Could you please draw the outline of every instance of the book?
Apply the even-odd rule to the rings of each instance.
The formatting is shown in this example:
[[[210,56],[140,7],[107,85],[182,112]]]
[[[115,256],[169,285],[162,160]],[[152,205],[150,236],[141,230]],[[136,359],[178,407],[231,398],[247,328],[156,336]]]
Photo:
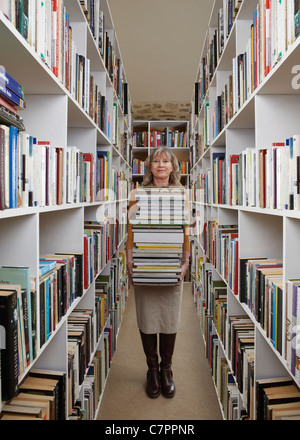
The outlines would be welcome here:
[[[20,84],[10,75],[8,73],[3,67],[4,66],[0,66],[0,83],[4,85],[7,89],[11,90],[16,95],[23,100],[24,100],[24,91],[22,85]]]
[[[43,420],[50,420],[50,405],[48,401],[36,400],[34,401],[28,398],[29,399],[24,399],[16,398],[19,396],[17,396],[14,398],[8,403],[7,408],[7,413],[11,413],[11,406],[13,406],[17,417],[18,412],[17,411],[17,407],[22,407],[22,410],[24,414],[26,412],[26,408],[36,408],[39,412],[37,416]]]
[[[51,379],[40,377],[34,377],[29,375],[25,379],[20,385],[19,388],[20,393],[31,395],[33,394],[37,396],[42,395],[40,396],[45,396],[49,397],[53,399],[55,411],[54,420],[59,420],[59,387],[58,389],[59,381],[56,379]]]
[[[298,336],[297,327],[299,320],[299,307],[300,303],[299,298],[300,284],[300,280],[296,279],[290,279],[287,281],[286,296],[286,319],[285,342],[285,356],[287,363],[287,365],[293,376],[299,379],[300,375],[299,364],[300,355],[298,345]]]
[[[26,101],[23,99],[19,97],[12,91],[2,83],[0,81],[0,96],[5,100],[13,107],[19,110],[26,109]]]
[[[19,370],[18,345],[18,305],[17,290],[4,290],[0,289],[0,315],[1,337],[1,371],[2,393],[2,400],[5,401],[14,397],[18,390]],[[2,342],[4,342],[4,346],[2,346]]]
[[[66,410],[67,388],[67,379],[66,372],[62,371],[46,369],[38,369],[34,368],[30,370],[29,376],[42,379],[49,379],[57,381],[57,414],[58,420],[66,420]]]
[[[32,309],[31,302],[30,274],[30,270],[28,267],[20,266],[0,266],[0,280],[1,284],[7,284],[20,285],[22,290],[23,288],[26,292],[27,303],[28,317],[28,323],[29,345],[29,359],[31,363],[34,359],[33,354],[33,347],[34,343],[33,336],[34,335],[32,327],[33,318],[36,311]]]
[[[2,406],[2,413],[6,414],[10,414],[16,417],[17,418],[19,418],[19,416],[27,416],[32,418],[36,418],[42,420],[46,420],[46,416],[45,412],[41,407],[35,406],[30,406],[24,403],[23,405],[14,404],[10,403]]]
[[[21,289],[21,285],[10,285],[0,284],[0,288],[4,291],[14,289],[17,293],[17,308],[18,342],[18,359],[19,379],[24,373],[25,369],[29,366],[30,362],[29,355],[29,344],[28,321],[28,317],[27,298],[25,289]]]
[[[259,411],[259,420],[266,420],[270,419],[270,413],[269,406],[272,405],[287,403],[292,402],[300,402],[300,393],[296,386],[293,384],[290,385],[284,383],[278,386],[265,388],[263,391],[263,405],[260,405],[258,409]]]

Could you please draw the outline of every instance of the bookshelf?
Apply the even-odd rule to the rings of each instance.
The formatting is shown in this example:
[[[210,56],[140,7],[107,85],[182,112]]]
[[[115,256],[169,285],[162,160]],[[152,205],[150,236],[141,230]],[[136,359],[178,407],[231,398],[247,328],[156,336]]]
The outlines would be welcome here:
[[[33,2],[27,2],[29,9],[23,12],[28,18],[28,38],[23,37],[24,29],[18,27],[8,5],[16,2],[1,2],[0,18],[1,64],[10,75],[23,86],[27,109],[17,112],[22,116],[29,139],[48,142],[45,152],[51,156],[53,149],[57,148],[55,159],[61,154],[62,172],[53,189],[43,172],[45,163],[38,155],[32,173],[28,172],[29,179],[37,179],[36,185],[21,193],[21,206],[0,210],[0,225],[1,247],[0,266],[23,266],[29,268],[31,297],[37,301],[32,307],[36,317],[35,336],[36,352],[30,362],[19,372],[18,385],[23,384],[34,369],[62,371],[66,377],[65,419],[78,419],[80,414],[89,419],[96,419],[106,382],[127,297],[127,282],[124,246],[126,238],[126,217],[131,165],[132,136],[131,129],[131,104],[129,90],[108,1],[102,0],[84,1],[64,0],[56,2],[47,1],[38,3],[36,20],[32,15]],[[58,298],[51,290],[50,308],[42,306],[42,279],[40,275],[40,259],[43,255],[55,257],[58,253],[64,254],[64,258],[73,264],[67,269],[70,294],[67,298],[62,316],[58,320]],[[75,363],[70,367],[72,361],[70,328],[79,310],[93,315],[87,322],[89,344],[82,379],[73,382],[76,372]],[[54,37],[64,45],[65,51],[54,70],[53,60],[47,51],[50,42],[48,33],[43,48],[39,32],[35,41],[29,37],[37,25],[42,35],[56,19],[60,20],[61,28],[70,30],[64,34],[58,30]],[[43,319],[48,320],[46,340],[42,340]],[[43,181],[50,184],[45,190],[46,199],[39,192]],[[85,73],[85,82],[76,80],[80,73]],[[16,178],[19,185],[24,176],[19,173]],[[28,203],[30,190],[34,194],[32,203]],[[78,258],[82,258],[81,266],[74,268]],[[7,402],[0,400],[0,413]],[[60,184],[61,198],[55,197]],[[47,170],[52,169],[52,162],[47,162]],[[22,142],[29,142],[22,133]],[[44,49],[50,58],[42,55]],[[75,285],[80,274],[79,286]],[[41,7],[48,8],[43,13]]]
[[[132,160],[132,166],[133,170],[132,177],[132,185],[134,187],[142,182],[142,178],[144,174],[144,161],[150,153],[151,148],[161,145],[166,145],[172,148],[181,167],[182,172],[181,175],[182,181],[184,185],[188,185],[189,173],[189,121],[143,121],[133,121],[133,137]]]
[[[296,116],[299,110],[298,62],[300,42],[297,37],[299,17],[294,2],[259,1],[255,0],[236,2],[215,0],[213,6],[193,91],[190,146],[192,158],[191,181],[191,198],[195,213],[193,236],[192,284],[195,303],[221,409],[225,419],[258,418],[258,403],[255,397],[259,380],[289,376],[299,390],[299,371],[296,364],[297,348],[291,353],[290,343],[297,338],[296,327],[291,334],[291,329],[298,321],[290,315],[291,280],[300,278],[297,263],[300,219],[297,190],[286,176],[294,176],[297,185],[297,150],[299,129]],[[250,293],[242,275],[242,260],[256,258],[280,260],[281,268],[271,268],[268,275],[264,275],[264,285]],[[230,330],[234,316],[244,320],[249,327],[248,335],[254,340],[241,350],[244,356],[240,364],[246,369],[237,372],[231,350]],[[268,24],[266,10],[271,7],[270,34],[264,32]],[[227,293],[217,291],[216,282],[223,282]],[[252,29],[257,29],[256,39],[252,40]],[[264,56],[268,47],[273,48],[268,57]],[[264,269],[254,270],[259,278]],[[238,9],[230,14],[231,4]],[[220,27],[220,17],[224,17],[224,23]],[[270,35],[269,45],[264,35]],[[225,380],[227,392],[222,387]],[[255,52],[255,64],[252,56]]]

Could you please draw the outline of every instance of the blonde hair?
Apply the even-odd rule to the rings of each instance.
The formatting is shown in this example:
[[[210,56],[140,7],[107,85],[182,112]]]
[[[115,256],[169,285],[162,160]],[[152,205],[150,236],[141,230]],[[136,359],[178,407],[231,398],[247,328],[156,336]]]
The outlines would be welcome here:
[[[165,154],[172,163],[173,169],[170,175],[169,182],[170,186],[182,186],[180,179],[180,174],[179,165],[176,157],[169,147],[163,146],[155,148],[151,148],[151,153],[146,159],[144,164],[145,168],[145,173],[143,179],[143,186],[148,186],[153,184],[153,177],[151,169],[152,162],[156,156],[160,155]]]

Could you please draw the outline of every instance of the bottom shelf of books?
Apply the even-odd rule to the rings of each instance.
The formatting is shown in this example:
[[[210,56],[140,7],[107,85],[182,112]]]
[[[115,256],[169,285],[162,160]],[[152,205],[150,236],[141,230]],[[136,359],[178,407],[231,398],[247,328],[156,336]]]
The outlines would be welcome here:
[[[289,307],[291,307],[291,322],[296,311],[292,303],[283,313],[282,300],[283,290],[279,280],[283,262],[266,259],[263,262],[257,259],[242,259],[238,261],[240,265],[236,274],[240,283],[244,283],[243,266],[252,271],[247,276],[248,286],[243,289],[240,284],[239,292],[247,292],[248,298],[242,298],[230,288],[231,278],[235,276],[230,267],[224,267],[225,273],[221,275],[219,269],[207,259],[207,255],[195,237],[192,241],[192,291],[205,347],[205,354],[208,361],[223,417],[227,420],[291,420],[300,418],[299,360],[297,361],[297,343],[293,344],[292,340],[296,341],[297,334],[289,334]],[[289,281],[286,288],[292,290],[296,283]],[[256,294],[259,284],[260,279],[260,297]],[[294,301],[297,296],[297,291],[294,295]],[[261,289],[264,284],[265,290]]]
[[[14,268],[14,279],[10,269],[0,267],[1,279],[10,278],[10,286],[1,285],[0,296],[0,310],[2,326],[1,341],[1,373],[0,388],[2,399],[0,419],[5,420],[37,419],[48,420],[92,420],[97,417],[111,362],[115,351],[118,331],[124,311],[127,295],[127,284],[125,267],[125,252],[119,249],[98,267],[93,280],[84,288],[84,281],[87,270],[92,270],[90,261],[85,258],[86,253],[74,255],[43,255],[40,260],[40,273],[38,291],[39,301],[35,303],[36,293],[31,283],[32,314],[28,321],[28,313],[25,288],[18,287],[17,273],[24,272],[24,268]],[[27,331],[30,320],[31,332]],[[8,321],[3,323],[5,315]]]

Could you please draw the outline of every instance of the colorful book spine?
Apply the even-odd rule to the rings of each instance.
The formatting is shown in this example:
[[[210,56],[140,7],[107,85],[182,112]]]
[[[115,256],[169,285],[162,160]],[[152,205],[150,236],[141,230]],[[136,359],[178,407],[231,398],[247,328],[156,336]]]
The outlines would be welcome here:
[[[0,83],[10,90],[16,95],[20,98],[24,100],[24,91],[22,86],[11,76],[6,72],[2,66],[0,66]]]

